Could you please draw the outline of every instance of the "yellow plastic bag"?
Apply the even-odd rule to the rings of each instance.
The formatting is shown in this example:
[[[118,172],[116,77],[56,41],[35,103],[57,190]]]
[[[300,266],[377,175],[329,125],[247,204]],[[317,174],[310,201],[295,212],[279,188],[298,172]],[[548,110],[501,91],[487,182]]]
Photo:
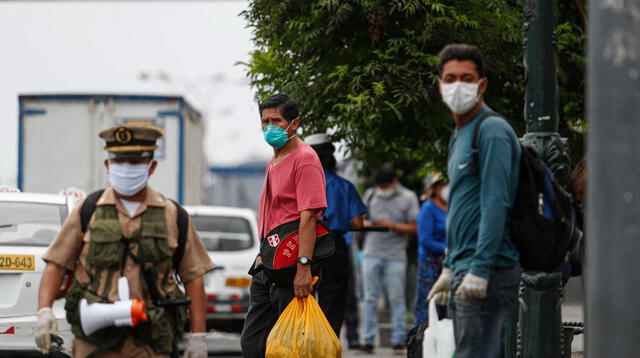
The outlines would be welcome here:
[[[294,298],[286,308],[272,329],[267,339],[266,358],[341,358],[342,354],[340,342],[313,296],[309,294],[308,298]]]

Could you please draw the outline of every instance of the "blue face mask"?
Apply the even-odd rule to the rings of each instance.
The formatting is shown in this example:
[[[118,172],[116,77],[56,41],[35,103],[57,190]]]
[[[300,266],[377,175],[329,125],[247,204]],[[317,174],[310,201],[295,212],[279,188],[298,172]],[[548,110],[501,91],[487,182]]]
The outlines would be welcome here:
[[[265,141],[271,146],[276,148],[280,148],[284,147],[287,141],[295,136],[295,134],[289,138],[286,132],[289,128],[293,122],[291,122],[288,127],[284,129],[280,127],[272,125],[268,125],[268,126],[264,128],[263,132]]]

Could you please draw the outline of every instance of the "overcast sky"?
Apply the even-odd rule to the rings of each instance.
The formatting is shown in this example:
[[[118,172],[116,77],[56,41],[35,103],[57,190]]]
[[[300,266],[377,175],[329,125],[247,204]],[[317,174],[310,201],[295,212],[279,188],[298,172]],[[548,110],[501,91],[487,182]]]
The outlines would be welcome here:
[[[211,112],[207,123],[206,153],[210,162],[217,165],[235,165],[250,160],[267,159],[272,152],[263,141],[253,91],[248,84],[243,67],[234,65],[239,61],[246,61],[252,48],[251,33],[239,13],[247,7],[247,1],[230,0],[226,1],[179,1],[91,2],[87,1],[51,2],[0,2],[0,154],[0,184],[14,184],[17,171],[18,93],[85,93],[90,92],[182,94],[192,84],[199,84],[186,93],[197,108]],[[170,73],[175,80],[171,83],[162,82],[153,75],[149,81],[140,81],[139,74],[142,70],[155,75],[159,71]]]

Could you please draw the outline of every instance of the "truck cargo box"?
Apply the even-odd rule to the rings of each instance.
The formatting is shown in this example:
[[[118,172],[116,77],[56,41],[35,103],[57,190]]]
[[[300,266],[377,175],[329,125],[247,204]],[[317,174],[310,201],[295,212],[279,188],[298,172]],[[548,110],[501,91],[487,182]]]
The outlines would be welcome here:
[[[106,158],[105,143],[98,135],[101,130],[120,124],[132,123],[156,126],[164,131],[165,135],[158,143],[155,158],[159,163],[157,170],[150,180],[150,186],[167,196],[185,204],[201,204],[204,199],[203,177],[205,173],[206,162],[204,154],[204,124],[200,114],[189,105],[181,96],[102,94],[35,94],[19,96],[19,130],[18,187],[24,191],[56,193],[65,188],[74,187],[90,192],[108,186],[108,175],[103,163]]]

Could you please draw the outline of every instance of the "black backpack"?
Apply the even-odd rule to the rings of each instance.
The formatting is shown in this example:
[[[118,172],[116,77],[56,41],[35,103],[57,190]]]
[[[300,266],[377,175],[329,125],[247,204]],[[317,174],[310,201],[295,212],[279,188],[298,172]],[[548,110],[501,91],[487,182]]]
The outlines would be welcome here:
[[[579,236],[576,224],[576,210],[572,196],[566,188],[558,182],[550,170],[539,156],[535,149],[521,144],[522,150],[520,162],[520,175],[515,200],[510,213],[510,233],[512,241],[518,250],[522,267],[527,270],[550,272],[557,271],[564,262]],[[478,147],[478,138],[480,125],[488,116],[503,116],[495,112],[487,112],[480,117],[474,129],[472,144],[473,168],[477,169],[480,159]]]
[[[178,245],[174,253],[172,260],[172,264],[175,271],[177,273],[184,254],[185,247],[187,236],[189,215],[183,207],[176,202],[170,199],[175,205],[177,209]],[[87,232],[89,223],[92,216],[96,209],[97,202],[104,192],[105,189],[101,189],[89,194],[84,201],[80,210],[81,224],[81,229],[83,234]]]

